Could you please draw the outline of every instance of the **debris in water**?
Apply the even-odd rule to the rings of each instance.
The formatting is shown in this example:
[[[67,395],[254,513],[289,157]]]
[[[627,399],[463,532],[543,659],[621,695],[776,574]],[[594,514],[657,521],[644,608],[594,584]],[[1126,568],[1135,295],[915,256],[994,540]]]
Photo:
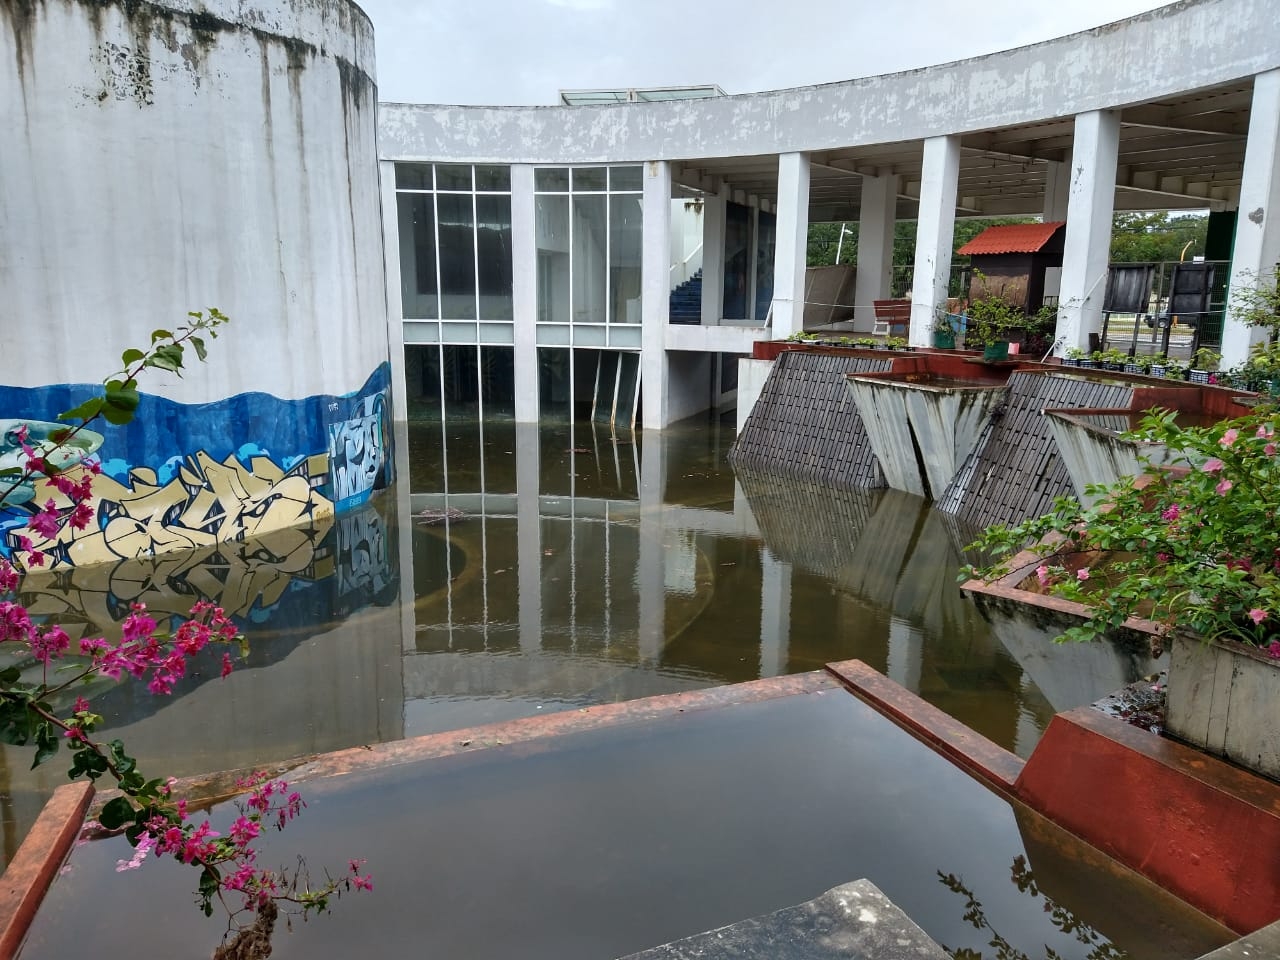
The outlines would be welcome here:
[[[448,522],[456,522],[464,519],[464,514],[461,509],[450,507],[441,509],[437,508],[427,508],[414,515],[415,522],[426,525],[433,525]]]

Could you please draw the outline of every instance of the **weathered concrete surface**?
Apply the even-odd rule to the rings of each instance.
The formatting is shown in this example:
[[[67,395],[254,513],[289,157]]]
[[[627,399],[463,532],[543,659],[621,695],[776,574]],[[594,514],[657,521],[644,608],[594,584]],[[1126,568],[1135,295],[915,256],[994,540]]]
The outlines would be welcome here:
[[[1233,942],[1202,956],[1199,960],[1266,960],[1280,956],[1280,920]]]
[[[833,888],[811,901],[630,955],[625,960],[775,960],[944,960],[949,956],[870,881],[864,879]]]
[[[1117,414],[1113,429],[1105,428],[1095,415],[1088,421],[1060,410],[1045,410],[1044,414],[1059,454],[1065,464],[1077,497],[1084,506],[1091,508],[1098,498],[1086,494],[1086,486],[1090,484],[1113,485],[1120,477],[1140,477],[1147,469],[1139,457],[1144,457],[1155,466],[1171,463],[1171,456],[1165,444],[1141,443],[1121,438],[1118,434],[1129,429],[1130,420],[1127,413]]]
[[[1230,641],[1206,643],[1198,639],[1175,635],[1172,641],[1169,688],[1166,707],[1166,730],[1179,738],[1272,778],[1280,779],[1280,716],[1275,705],[1280,701],[1280,666],[1259,649]]]
[[[875,377],[850,376],[845,382],[856,404],[871,443],[890,487],[919,495],[937,497],[945,491],[969,456],[973,453],[995,410],[1004,404],[1008,388],[998,385],[980,386],[952,384],[936,380],[906,381]]]
[[[1240,79],[1280,66],[1280,44],[1273,0],[1189,0],[1060,39],[954,63],[831,84],[708,99],[583,107],[485,107],[383,104],[379,112],[379,147],[382,157],[409,160],[463,160],[479,162],[573,163],[746,156],[898,142],[1066,117],[1085,111],[1115,108]]]

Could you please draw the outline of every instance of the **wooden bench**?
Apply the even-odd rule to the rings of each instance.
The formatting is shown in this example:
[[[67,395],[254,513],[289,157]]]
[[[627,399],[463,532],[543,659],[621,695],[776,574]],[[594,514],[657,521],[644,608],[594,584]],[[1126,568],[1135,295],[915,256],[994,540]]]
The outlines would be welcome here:
[[[910,299],[873,300],[875,321],[872,332],[875,335],[907,338],[910,326],[911,303]]]

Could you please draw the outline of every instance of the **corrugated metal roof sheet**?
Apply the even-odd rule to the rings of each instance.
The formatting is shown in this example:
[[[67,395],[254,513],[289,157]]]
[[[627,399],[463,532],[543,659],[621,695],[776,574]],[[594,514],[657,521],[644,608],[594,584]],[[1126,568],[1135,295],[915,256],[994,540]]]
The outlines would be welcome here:
[[[1055,222],[1001,225],[989,227],[960,248],[956,253],[967,255],[982,254],[1033,253],[1039,251],[1059,228],[1064,226],[1065,222]]]

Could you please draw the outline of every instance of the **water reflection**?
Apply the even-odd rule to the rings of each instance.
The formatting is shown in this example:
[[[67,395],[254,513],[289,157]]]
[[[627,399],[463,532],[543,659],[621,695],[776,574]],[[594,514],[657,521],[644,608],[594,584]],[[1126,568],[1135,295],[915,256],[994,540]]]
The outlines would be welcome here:
[[[172,557],[75,570],[23,583],[23,600],[73,633],[115,635],[131,601],[144,600],[153,611],[183,613],[200,597],[231,608],[253,645],[250,660],[223,682],[212,657],[163,700],[129,684],[99,688],[93,701],[147,769],[180,775],[278,761],[299,755],[577,707],[810,670],[832,661],[858,657],[997,742],[1026,756],[1051,717],[1050,703],[961,596],[953,580],[963,538],[919,499],[886,491],[842,492],[733,472],[725,460],[733,432],[715,422],[631,437],[588,425],[527,426],[450,422],[400,426],[398,475],[411,480],[329,526]],[[28,774],[25,752],[8,746],[0,756],[9,771],[1,801],[8,856],[65,767],[58,762]]]

